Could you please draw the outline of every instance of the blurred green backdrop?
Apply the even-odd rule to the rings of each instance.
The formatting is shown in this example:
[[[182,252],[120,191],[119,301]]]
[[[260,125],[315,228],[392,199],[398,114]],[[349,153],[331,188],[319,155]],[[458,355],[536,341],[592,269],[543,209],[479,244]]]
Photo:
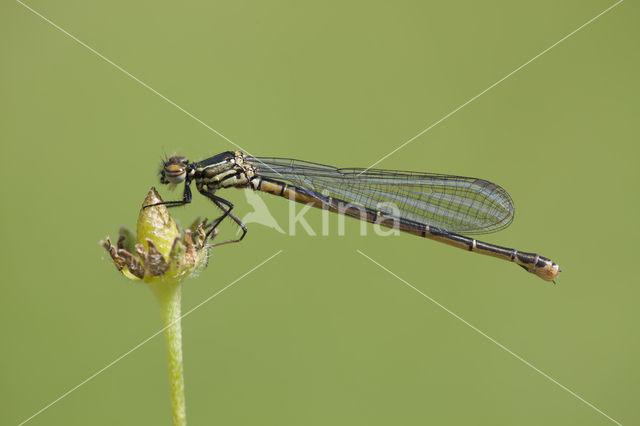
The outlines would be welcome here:
[[[191,425],[605,425],[613,422],[495,345],[356,252],[358,248],[624,425],[640,423],[638,314],[638,152],[638,4],[624,2],[389,158],[378,167],[478,176],[504,185],[516,202],[517,214],[512,226],[486,240],[552,257],[564,270],[556,287],[512,265],[411,236],[394,237],[360,236],[358,223],[348,219],[345,237],[335,235],[336,218],[329,236],[284,235],[261,225],[253,225],[243,244],[216,249],[208,270],[184,285],[185,312],[279,250],[284,252],[184,319],[187,418]],[[368,166],[614,3],[606,1],[310,2],[282,1],[191,2],[57,1],[33,0],[27,4],[253,154],[292,157],[341,166]],[[196,159],[236,148],[15,1],[0,5],[2,64],[0,76],[2,151],[1,183],[2,349],[0,357],[0,424],[18,424],[158,330],[161,321],[150,291],[119,276],[97,241],[115,235],[120,224],[134,227],[138,208],[150,186],[156,185],[160,157],[177,151]],[[157,337],[31,420],[30,425],[170,424],[164,340]],[[215,209],[197,194],[193,205],[173,212],[185,223],[198,215],[215,216]],[[273,214],[285,228],[289,207],[283,199],[262,196]],[[239,216],[251,210],[241,190],[220,193],[235,203]],[[316,230],[321,224],[320,211],[305,216]],[[222,235],[233,235],[234,227],[223,226]],[[180,196],[160,189],[167,200]]]

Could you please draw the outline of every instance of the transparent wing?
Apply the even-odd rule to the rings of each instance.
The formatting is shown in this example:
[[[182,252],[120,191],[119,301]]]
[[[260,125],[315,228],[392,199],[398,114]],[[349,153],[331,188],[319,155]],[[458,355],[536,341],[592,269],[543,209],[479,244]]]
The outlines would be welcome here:
[[[476,178],[437,174],[374,169],[348,168],[339,168],[293,159],[262,157],[248,157],[249,161],[257,168],[259,175],[306,189],[320,195],[320,198],[331,197],[356,205],[381,211],[385,214],[415,221],[457,233],[477,234],[494,232],[508,226],[513,219],[514,207],[511,198],[503,188],[491,182]]]

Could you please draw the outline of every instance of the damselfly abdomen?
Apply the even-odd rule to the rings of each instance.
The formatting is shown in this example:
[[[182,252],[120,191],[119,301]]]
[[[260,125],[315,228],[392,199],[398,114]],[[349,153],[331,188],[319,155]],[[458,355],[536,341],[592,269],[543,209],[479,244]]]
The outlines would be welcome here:
[[[183,156],[173,156],[163,163],[160,183],[175,185],[184,182],[183,200],[164,202],[169,207],[190,203],[192,198],[190,184],[194,181],[198,191],[216,204],[224,213],[213,223],[212,230],[227,216],[233,219],[243,230],[241,237],[230,242],[238,242],[245,236],[247,229],[231,211],[234,205],[214,193],[220,189],[233,187],[253,189],[374,223],[445,243],[463,249],[513,262],[546,281],[553,281],[560,271],[556,263],[535,253],[530,253],[483,242],[458,233],[478,234],[495,232],[509,225],[513,219],[514,211],[512,200],[506,191],[498,185],[482,179],[440,174],[371,169],[339,168],[293,159],[245,156],[242,152],[227,151],[199,162],[191,162]]]

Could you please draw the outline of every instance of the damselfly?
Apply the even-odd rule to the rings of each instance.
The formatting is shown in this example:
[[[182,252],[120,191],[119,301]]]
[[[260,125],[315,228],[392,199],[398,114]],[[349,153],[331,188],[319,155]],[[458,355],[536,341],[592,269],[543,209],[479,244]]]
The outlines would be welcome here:
[[[184,182],[183,200],[162,203],[169,207],[187,204],[192,200],[190,185],[194,181],[198,191],[208,198],[222,210],[223,214],[212,223],[211,232],[225,217],[230,217],[243,229],[240,238],[227,242],[238,242],[246,236],[247,228],[232,212],[233,204],[215,194],[217,190],[227,188],[250,188],[349,216],[448,244],[463,249],[513,262],[544,280],[553,281],[560,271],[556,263],[542,256],[480,241],[457,233],[479,234],[495,232],[508,226],[513,219],[514,209],[511,198],[503,188],[488,181],[476,178],[439,174],[372,169],[339,168],[293,159],[247,156],[240,152],[228,151],[198,162],[191,162],[183,156],[173,156],[164,162],[161,171],[161,183],[173,186]]]

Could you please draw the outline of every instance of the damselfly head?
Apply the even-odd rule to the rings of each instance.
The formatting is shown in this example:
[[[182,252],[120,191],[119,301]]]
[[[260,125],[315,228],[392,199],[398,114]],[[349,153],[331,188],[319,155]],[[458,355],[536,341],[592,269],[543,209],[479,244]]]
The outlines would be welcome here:
[[[187,168],[189,161],[186,157],[175,155],[165,161],[160,172],[161,177],[159,181],[163,184],[172,184],[171,186],[182,182],[186,179],[187,173]]]

